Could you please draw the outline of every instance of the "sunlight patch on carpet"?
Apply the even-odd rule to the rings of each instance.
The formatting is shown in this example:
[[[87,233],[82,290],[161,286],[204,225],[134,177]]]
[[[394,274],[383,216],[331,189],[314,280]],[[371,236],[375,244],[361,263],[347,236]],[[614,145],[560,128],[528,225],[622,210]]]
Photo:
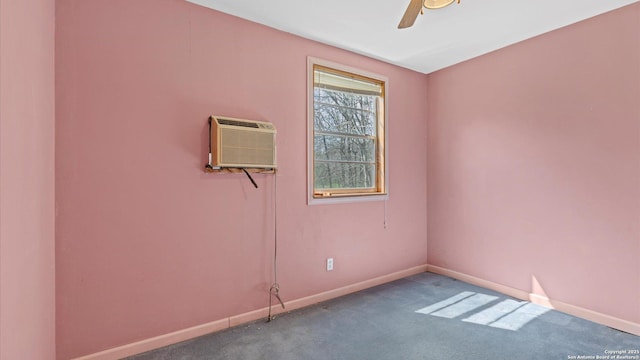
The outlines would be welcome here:
[[[467,315],[460,321],[507,330],[516,331],[551,309],[525,301],[520,301],[509,299],[505,299],[498,302],[499,297],[495,296],[465,291],[434,304],[428,306],[415,311],[417,313],[452,319],[458,318]],[[486,307],[494,302],[492,306]]]

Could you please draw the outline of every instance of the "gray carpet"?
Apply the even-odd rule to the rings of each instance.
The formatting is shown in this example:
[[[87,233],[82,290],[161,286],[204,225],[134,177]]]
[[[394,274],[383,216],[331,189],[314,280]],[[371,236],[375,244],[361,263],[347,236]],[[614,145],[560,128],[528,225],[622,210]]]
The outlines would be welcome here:
[[[238,359],[243,360],[263,359],[276,360],[356,360],[397,360],[520,359],[586,359],[610,355],[609,359],[640,359],[634,351],[640,350],[640,337],[622,332],[553,310],[511,298],[502,294],[443,276],[430,273],[423,273],[279,316],[273,322],[258,321],[128,358],[134,360]],[[613,350],[626,351],[612,355]]]

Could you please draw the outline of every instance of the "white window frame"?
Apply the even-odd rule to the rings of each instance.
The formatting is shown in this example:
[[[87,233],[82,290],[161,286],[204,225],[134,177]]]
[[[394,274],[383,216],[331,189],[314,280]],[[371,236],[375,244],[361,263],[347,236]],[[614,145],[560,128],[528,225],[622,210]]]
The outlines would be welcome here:
[[[386,76],[381,75],[325,60],[313,57],[308,57],[307,66],[307,160],[308,205],[348,203],[371,201],[384,201],[389,199],[389,180],[388,131],[388,110],[389,82]],[[382,136],[383,144],[383,149],[382,153],[383,161],[382,169],[383,187],[381,191],[373,193],[358,192],[333,196],[319,197],[315,197],[314,180],[314,65],[318,65],[323,67],[337,70],[341,72],[349,73],[379,81],[384,84],[383,97],[383,132]],[[379,137],[380,133],[375,136]]]

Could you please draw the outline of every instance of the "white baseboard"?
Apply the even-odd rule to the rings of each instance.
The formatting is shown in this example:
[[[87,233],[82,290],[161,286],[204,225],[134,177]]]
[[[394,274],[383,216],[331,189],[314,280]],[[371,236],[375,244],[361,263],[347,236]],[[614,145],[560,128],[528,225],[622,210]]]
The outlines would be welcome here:
[[[640,336],[640,324],[625,320],[559,301],[537,294],[529,293],[525,291],[496,283],[469,275],[455,271],[432,265],[427,265],[427,271],[439,274],[460,280],[475,285],[496,291],[518,299],[529,301],[533,303],[551,308],[565,313],[632,334]]]
[[[149,351],[235,326],[268,317],[268,307],[237,315],[189,328],[151,338],[76,358],[73,360],[115,360]],[[379,285],[413,275],[427,271],[427,265],[421,265],[386,275],[306,297],[285,302],[284,310],[276,303],[272,308],[272,314],[277,314],[294,310]]]

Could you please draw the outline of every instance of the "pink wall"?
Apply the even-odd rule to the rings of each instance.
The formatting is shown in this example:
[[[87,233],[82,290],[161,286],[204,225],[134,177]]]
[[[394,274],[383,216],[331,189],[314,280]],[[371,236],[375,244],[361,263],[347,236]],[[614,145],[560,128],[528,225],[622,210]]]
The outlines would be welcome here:
[[[210,113],[274,122],[278,130],[278,277],[284,301],[299,298],[426,263],[426,95],[426,76],[231,17],[180,0],[102,1],[57,0],[56,84],[57,308],[58,358],[64,359],[118,346],[268,306],[267,290],[272,281],[273,217],[273,175],[256,175],[260,189],[255,190],[244,175],[214,175],[203,173],[207,149],[207,118]],[[306,206],[306,68],[309,55],[389,76],[390,199],[387,204],[388,228],[384,229],[384,202],[313,206]],[[325,272],[325,257],[335,257],[335,271]]]
[[[531,292],[534,277],[550,298],[640,324],[640,146],[640,3],[634,5],[558,30],[432,74],[428,76],[429,123],[428,128],[428,263]]]
[[[54,201],[54,8],[55,0],[28,0],[16,1],[0,0],[0,320],[0,359],[18,359],[49,360],[55,357]]]

